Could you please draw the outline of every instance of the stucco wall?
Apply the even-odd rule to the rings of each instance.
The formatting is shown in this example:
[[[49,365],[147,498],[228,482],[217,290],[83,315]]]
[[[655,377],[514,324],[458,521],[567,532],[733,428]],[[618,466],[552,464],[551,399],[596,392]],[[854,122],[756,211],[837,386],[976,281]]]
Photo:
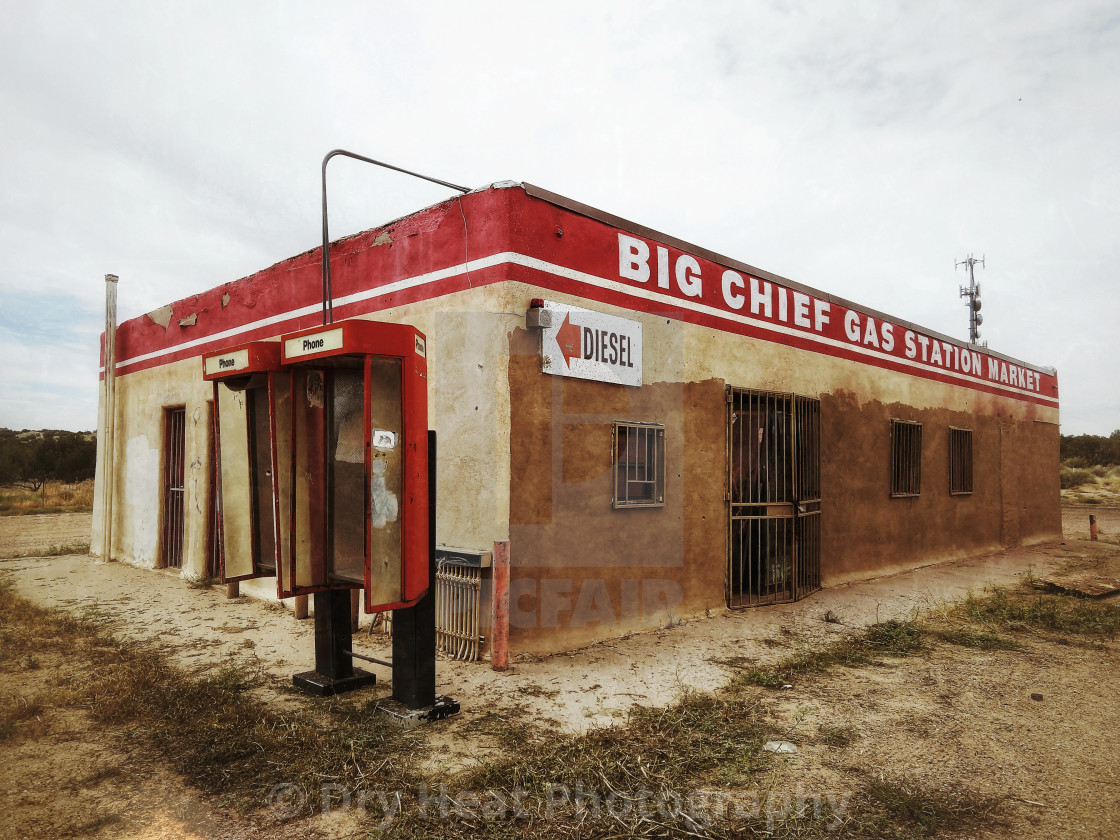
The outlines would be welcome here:
[[[821,399],[822,582],[825,586],[1032,540],[1056,537],[1061,531],[1057,476],[1058,410],[830,356],[599,304],[598,310],[643,322],[643,386],[636,388],[543,375],[537,334],[520,328],[510,336],[511,449],[514,469],[511,484],[511,650],[538,653],[556,651],[725,606],[728,515],[724,494],[728,479],[725,386],[800,394]],[[666,424],[666,507],[646,510],[611,510],[611,424],[616,420],[652,421]],[[922,493],[916,498],[890,498],[890,418],[922,422]],[[949,495],[948,427],[973,429],[974,493]],[[524,284],[518,292],[523,310],[533,296],[582,307],[584,300]]]
[[[489,551],[494,541],[508,539],[509,469],[508,333],[523,317],[510,310],[509,290],[494,284],[431,301],[410,304],[378,313],[376,320],[411,323],[428,336],[429,390],[429,419],[439,438],[437,539],[451,546]],[[207,401],[212,399],[212,386],[203,380],[201,356],[121,375],[117,380],[117,436],[114,457],[99,459],[99,470],[111,462],[116,479],[112,552],[117,559],[147,567],[159,566],[163,484],[164,410],[179,406],[186,406],[186,477],[183,575],[199,578],[207,572],[206,549],[212,426]],[[252,594],[265,596],[274,591],[271,581],[245,585]],[[101,530],[96,522],[94,540],[99,554]]]

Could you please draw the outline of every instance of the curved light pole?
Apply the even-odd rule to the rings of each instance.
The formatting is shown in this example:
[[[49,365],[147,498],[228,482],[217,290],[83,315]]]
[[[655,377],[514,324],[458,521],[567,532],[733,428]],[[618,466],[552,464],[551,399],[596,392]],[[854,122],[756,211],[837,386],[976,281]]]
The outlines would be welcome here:
[[[333,323],[333,311],[329,257],[328,215],[326,169],[331,158],[341,155],[405,174],[457,190],[464,194],[469,193],[472,189],[414,172],[341,149],[334,149],[324,157],[322,164],[322,287],[323,301],[323,325]]]

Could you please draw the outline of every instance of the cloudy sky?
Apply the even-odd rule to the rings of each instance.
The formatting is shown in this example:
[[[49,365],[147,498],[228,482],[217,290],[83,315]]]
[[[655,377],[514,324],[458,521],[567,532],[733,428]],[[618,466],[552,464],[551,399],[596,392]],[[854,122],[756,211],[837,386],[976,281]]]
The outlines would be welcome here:
[[[319,244],[319,166],[324,153],[338,146],[474,188],[498,180],[527,181],[806,284],[965,340],[968,323],[953,262],[983,254],[983,337],[997,351],[1059,370],[1063,432],[1107,434],[1120,426],[1120,293],[1120,4],[1105,2],[789,2],[343,3],[259,2],[0,2],[0,384],[0,427],[86,429],[96,427],[98,337],[103,325],[104,273],[118,273],[121,320],[260,269]],[[331,231],[336,236],[365,229],[450,196],[448,190],[339,158],[331,164]]]

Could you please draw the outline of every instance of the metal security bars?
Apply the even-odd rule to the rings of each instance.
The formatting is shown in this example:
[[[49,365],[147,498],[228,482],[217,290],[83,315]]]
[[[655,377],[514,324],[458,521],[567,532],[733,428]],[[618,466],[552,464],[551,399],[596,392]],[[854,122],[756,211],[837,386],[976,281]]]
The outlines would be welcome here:
[[[727,392],[728,410],[728,499],[729,504],[728,599],[730,607],[748,606],[799,599],[820,587],[820,400],[792,395],[730,388]]]
[[[891,418],[891,476],[890,493],[891,497],[913,497],[920,495],[921,475],[922,427],[920,423]]]
[[[614,489],[612,503],[613,508],[646,507],[664,507],[664,484],[665,480],[664,447],[665,430],[663,424],[615,422],[613,428]]]
[[[820,455],[820,435],[821,429],[820,400],[812,398],[793,396],[794,421],[795,521],[795,599],[799,599],[820,588],[821,510]]]
[[[474,661],[480,658],[481,639],[479,631],[480,611],[481,568],[440,563],[437,569],[436,580],[436,649],[452,659]]]
[[[949,492],[953,495],[971,494],[973,490],[972,437],[972,430],[949,427]]]
[[[480,632],[482,570],[479,566],[453,564],[440,561],[437,567],[435,588],[436,651],[452,659],[466,661],[479,661],[485,639]],[[392,612],[385,612],[383,616],[383,633],[392,639],[393,631]]]
[[[169,568],[181,568],[183,555],[185,475],[185,408],[176,408],[165,411],[164,450],[164,489],[162,535],[162,566]]]

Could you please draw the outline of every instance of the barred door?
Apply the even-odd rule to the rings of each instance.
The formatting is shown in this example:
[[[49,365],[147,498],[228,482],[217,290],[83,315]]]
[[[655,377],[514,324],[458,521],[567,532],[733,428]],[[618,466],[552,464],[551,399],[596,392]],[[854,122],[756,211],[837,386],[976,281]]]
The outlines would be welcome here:
[[[162,553],[163,567],[181,569],[183,554],[185,475],[185,407],[165,411],[164,461],[164,492],[162,534]]]
[[[728,478],[729,530],[728,553],[728,604],[733,607],[785,602],[800,599],[820,587],[820,495],[819,466],[820,400],[786,394],[728,388]]]

